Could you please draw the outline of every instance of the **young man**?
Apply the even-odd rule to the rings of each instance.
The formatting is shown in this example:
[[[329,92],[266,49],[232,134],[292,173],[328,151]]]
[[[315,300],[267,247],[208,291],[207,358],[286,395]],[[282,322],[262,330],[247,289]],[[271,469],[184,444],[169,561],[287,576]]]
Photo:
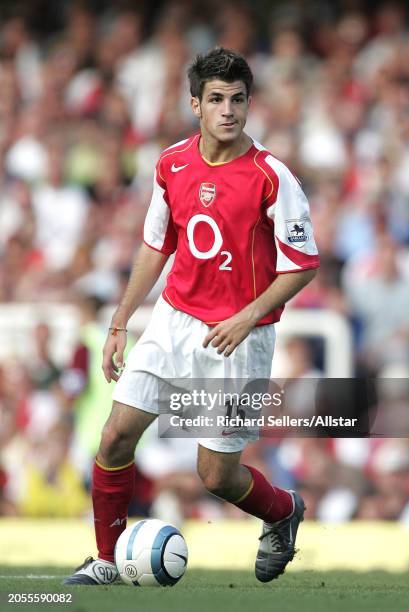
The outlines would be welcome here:
[[[114,545],[126,525],[127,511],[133,488],[135,447],[144,430],[157,416],[158,383],[163,379],[220,378],[269,378],[275,338],[274,323],[279,320],[284,304],[314,278],[319,262],[310,222],[308,204],[299,184],[286,167],[243,132],[251,99],[252,74],[244,58],[231,51],[219,48],[197,57],[189,71],[192,110],[200,122],[200,133],[165,150],[157,163],[152,199],[145,223],[144,244],[138,253],[125,294],[113,317],[103,356],[103,369],[106,379],[117,381],[112,412],[103,430],[101,443],[94,466],[92,490],[98,559],[89,558],[64,584],[107,584],[115,581]],[[198,472],[207,490],[262,520],[263,526],[255,569],[257,578],[265,583],[280,575],[294,555],[295,536],[305,508],[300,494],[271,486],[258,470],[240,463],[241,453],[247,442],[246,437],[223,437],[198,440]],[[126,368],[122,371],[127,322],[155,283],[168,257],[175,251],[175,260],[162,295],[155,306],[151,322],[129,356]]]

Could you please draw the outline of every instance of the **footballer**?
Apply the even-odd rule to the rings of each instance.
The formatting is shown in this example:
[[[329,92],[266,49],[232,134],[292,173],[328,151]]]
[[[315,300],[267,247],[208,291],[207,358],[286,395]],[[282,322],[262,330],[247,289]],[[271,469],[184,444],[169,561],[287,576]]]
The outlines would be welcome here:
[[[199,133],[166,149],[157,161],[152,198],[144,226],[144,243],[137,254],[125,293],[113,316],[103,353],[103,371],[107,381],[116,380],[112,411],[104,427],[93,471],[92,494],[98,559],[90,557],[64,583],[68,585],[106,585],[115,581],[118,573],[114,561],[114,545],[126,526],[128,506],[133,495],[135,448],[142,434],[157,416],[158,386],[161,380],[201,378],[239,379],[270,378],[275,339],[274,323],[279,321],[285,303],[314,278],[320,264],[311,224],[308,203],[299,183],[286,166],[244,131],[251,100],[252,73],[244,58],[231,50],[216,48],[203,55],[198,55],[188,71],[192,110],[201,125]],[[262,520],[262,528],[254,572],[258,580],[267,582],[279,576],[294,556],[296,534],[305,510],[303,499],[297,492],[284,490],[270,484],[260,471],[239,461],[249,438],[244,435],[198,439],[198,473],[208,491]],[[169,256],[175,252],[175,259],[164,289],[154,308],[151,321],[123,364],[127,322],[156,282]]]

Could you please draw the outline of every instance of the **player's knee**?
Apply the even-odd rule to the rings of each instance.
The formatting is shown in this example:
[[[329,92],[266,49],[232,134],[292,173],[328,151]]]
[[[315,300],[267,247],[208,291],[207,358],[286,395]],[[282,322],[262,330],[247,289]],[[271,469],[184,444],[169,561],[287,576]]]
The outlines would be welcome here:
[[[214,472],[210,472],[200,473],[199,471],[199,475],[207,491],[218,497],[225,498],[228,493],[228,481],[222,473]]]
[[[128,433],[120,430],[113,424],[108,422],[105,425],[102,432],[101,441],[98,455],[102,461],[108,465],[113,465],[125,463],[131,460],[133,456],[135,448],[135,441]]]

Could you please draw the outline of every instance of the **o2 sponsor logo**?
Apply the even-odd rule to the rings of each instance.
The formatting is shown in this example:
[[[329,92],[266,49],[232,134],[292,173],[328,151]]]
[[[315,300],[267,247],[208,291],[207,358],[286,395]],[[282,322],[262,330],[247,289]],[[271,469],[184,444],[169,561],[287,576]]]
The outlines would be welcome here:
[[[210,216],[203,214],[195,214],[189,221],[187,227],[187,235],[189,247],[192,255],[198,259],[205,260],[210,259],[219,253],[226,258],[219,267],[219,270],[226,271],[231,271],[232,254],[228,251],[220,250],[223,243],[223,238],[220,230],[215,220]],[[206,223],[212,230],[214,239],[211,248],[206,251],[202,251],[198,249],[194,239],[194,232],[198,223]]]

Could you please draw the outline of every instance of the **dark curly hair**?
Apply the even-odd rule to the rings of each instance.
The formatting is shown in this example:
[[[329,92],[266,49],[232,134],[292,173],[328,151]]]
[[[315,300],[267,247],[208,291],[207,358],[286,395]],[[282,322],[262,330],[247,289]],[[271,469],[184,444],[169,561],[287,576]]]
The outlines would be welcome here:
[[[191,95],[201,100],[205,83],[210,80],[217,79],[230,83],[236,81],[240,81],[244,82],[246,88],[247,98],[250,94],[253,83],[253,74],[245,59],[239,54],[231,50],[220,47],[216,47],[207,53],[197,55],[194,61],[188,69],[188,75]]]

